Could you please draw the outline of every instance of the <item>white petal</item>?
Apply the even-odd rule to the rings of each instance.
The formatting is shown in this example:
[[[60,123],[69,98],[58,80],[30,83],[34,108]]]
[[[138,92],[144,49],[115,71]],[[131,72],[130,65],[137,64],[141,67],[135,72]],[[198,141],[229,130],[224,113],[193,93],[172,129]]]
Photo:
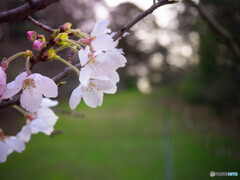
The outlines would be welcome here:
[[[94,91],[94,90],[92,91],[86,91],[83,93],[83,97],[84,101],[89,107],[96,108],[97,106],[101,106],[103,98],[103,93],[99,91]]]
[[[83,67],[87,62],[88,62],[89,58],[88,56],[90,52],[90,48],[88,45],[85,49],[81,49],[78,54],[79,55],[80,63]]]
[[[43,76],[37,73],[34,74],[29,77],[30,79],[30,77],[34,79],[34,82],[37,90],[44,95],[44,96],[53,98],[57,97],[58,93],[58,88],[55,82],[51,79],[45,76]]]
[[[106,53],[106,57],[107,55],[109,59],[112,59],[110,60],[116,63],[118,67],[124,67],[127,62],[127,59],[119,52],[115,50],[113,50],[111,51]]]
[[[42,119],[35,119],[31,122],[30,127],[35,135],[36,133],[41,132],[46,134],[49,135],[51,134],[53,130],[53,126],[48,124],[47,122]]]
[[[28,87],[24,89],[22,94],[20,98],[20,102],[22,107],[28,111],[31,112],[36,112],[40,106],[42,101],[42,94],[35,88],[28,88]]]
[[[91,44],[94,50],[97,51],[105,51],[110,50],[116,47],[117,46],[117,42],[114,42],[110,35],[104,34],[106,35],[102,35],[93,40]]]
[[[106,81],[100,80],[92,80],[93,83],[96,84],[100,91],[105,92],[103,93],[113,94],[117,91],[117,87],[115,82],[110,80]]]
[[[41,105],[43,107],[53,107],[58,105],[58,101],[56,100],[52,100],[48,98],[43,98]]]
[[[17,134],[17,137],[21,140],[25,142],[29,142],[29,141],[31,137],[32,132],[31,131],[30,124],[26,124],[26,125],[22,127],[21,131]]]
[[[110,71],[107,75],[111,80],[117,83],[118,81],[119,83],[120,77],[119,79],[119,74],[115,71],[111,72]]]
[[[4,91],[6,87],[6,75],[1,66],[0,69],[0,97]]]
[[[6,139],[6,143],[8,144],[9,148],[15,151],[21,153],[24,149],[25,151],[25,143],[21,140],[20,139],[13,136],[10,137]]]
[[[80,74],[79,80],[81,83],[82,84],[85,86],[88,86],[90,78],[91,75],[93,70],[92,69],[90,66],[85,66],[85,67],[81,69]]]
[[[99,36],[108,32],[109,32],[109,28],[108,30],[107,27],[109,24],[109,20],[105,20],[99,19],[96,23],[91,34],[92,37],[97,36]]]
[[[75,89],[74,89],[71,95],[69,102],[70,107],[72,110],[76,108],[76,106],[80,103],[82,96],[83,92],[82,91],[81,86],[79,86]]]
[[[49,125],[54,126],[57,121],[58,117],[59,116],[56,116],[54,112],[49,108],[41,108],[37,111],[37,115],[39,119],[42,119],[46,121]]]
[[[28,73],[24,72],[20,74],[15,78],[15,80],[7,84],[6,88],[2,95],[3,98],[6,99],[7,99],[18,93],[21,89],[23,84],[23,81],[27,79],[27,74]]]
[[[6,143],[2,141],[0,141],[0,163],[5,162],[7,160],[8,152],[9,149]]]

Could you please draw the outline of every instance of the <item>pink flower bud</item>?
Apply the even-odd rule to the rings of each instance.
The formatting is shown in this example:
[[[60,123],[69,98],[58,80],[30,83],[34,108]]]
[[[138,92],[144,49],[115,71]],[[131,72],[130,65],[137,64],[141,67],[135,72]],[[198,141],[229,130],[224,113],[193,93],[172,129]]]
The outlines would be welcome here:
[[[39,51],[44,47],[45,43],[43,41],[39,40],[35,40],[33,44],[33,48],[38,51]]]
[[[6,85],[6,75],[3,69],[2,68],[1,66],[0,69],[0,96],[1,96],[5,89]]]
[[[33,42],[34,41],[37,39],[37,33],[34,31],[28,31],[27,34],[29,40]]]

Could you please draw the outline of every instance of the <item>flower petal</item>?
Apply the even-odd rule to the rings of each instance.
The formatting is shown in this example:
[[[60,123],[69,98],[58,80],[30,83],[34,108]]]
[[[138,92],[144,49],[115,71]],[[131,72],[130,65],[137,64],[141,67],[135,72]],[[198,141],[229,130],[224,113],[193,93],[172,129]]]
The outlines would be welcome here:
[[[26,125],[22,127],[21,131],[17,134],[17,137],[21,140],[25,142],[29,142],[29,141],[31,137],[32,131],[31,133],[30,124],[26,124]]]
[[[0,142],[0,163],[5,162],[7,160],[8,152],[9,148],[5,142],[1,141]]]
[[[59,116],[56,116],[54,112],[49,108],[41,108],[37,111],[37,115],[39,119],[44,119],[44,121],[46,121],[49,125],[54,126],[56,124],[58,117]]]
[[[54,130],[52,125],[48,124],[47,121],[46,121],[42,119],[35,119],[31,122],[30,127],[35,135],[36,133],[40,132],[45,133],[45,134],[50,135],[53,131]]]
[[[2,95],[3,98],[6,99],[10,98],[11,97],[16,94],[21,90],[23,83],[24,80],[27,79],[27,74],[28,73],[24,72],[20,74],[15,78],[15,80],[7,84],[6,88]]]
[[[16,136],[12,136],[6,139],[6,143],[8,144],[9,148],[15,151],[21,153],[24,149],[25,151],[25,143],[18,138],[14,137]]]
[[[41,105],[43,107],[47,107],[45,108],[49,107],[53,107],[58,105],[58,101],[56,100],[52,100],[48,98],[43,98]]]
[[[110,50],[116,47],[117,46],[117,42],[114,42],[110,35],[104,34],[106,35],[102,35],[93,40],[91,44],[94,50],[97,51],[105,51]]]
[[[81,69],[80,74],[79,80],[81,83],[82,84],[86,87],[87,86],[88,86],[91,74],[92,74],[92,68],[88,66],[85,66],[85,67]]]
[[[85,49],[81,49],[78,54],[79,55],[80,63],[83,67],[87,62],[88,62],[89,58],[88,56],[90,52],[90,48],[88,45]]]
[[[41,104],[42,98],[42,94],[35,88],[25,88],[23,91],[23,92],[20,98],[20,102],[22,107],[28,111],[32,112],[36,112],[40,106]]]
[[[76,106],[80,103],[82,96],[83,92],[82,91],[81,85],[79,86],[75,89],[73,91],[70,98],[69,103],[70,107],[72,110],[76,108]]]
[[[89,107],[96,108],[97,106],[101,106],[102,104],[103,97],[103,93],[99,91],[94,91],[94,88],[93,91],[86,91],[83,93],[83,97],[84,101]]]
[[[109,33],[109,29],[107,27],[109,24],[109,20],[98,19],[96,23],[91,34],[92,37],[97,36],[99,36],[106,33]]]
[[[0,97],[4,91],[6,87],[6,75],[1,66],[0,69]]]
[[[45,76],[43,76],[37,73],[36,73],[32,75],[28,78],[33,78],[34,80],[35,85],[37,90],[45,96],[47,97],[51,97],[53,98],[57,97],[58,93],[58,88],[55,82],[51,79]]]
[[[93,83],[96,84],[100,91],[101,91],[105,93],[112,94],[114,94],[117,90],[116,82],[109,80],[106,81],[102,80],[92,80]]]

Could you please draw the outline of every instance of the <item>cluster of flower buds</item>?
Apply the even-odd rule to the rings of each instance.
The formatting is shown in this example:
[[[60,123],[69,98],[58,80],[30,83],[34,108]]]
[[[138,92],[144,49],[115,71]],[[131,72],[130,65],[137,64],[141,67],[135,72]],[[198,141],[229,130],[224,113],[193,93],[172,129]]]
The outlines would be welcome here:
[[[42,54],[42,61],[46,61],[59,60],[73,69],[79,77],[79,83],[77,88],[73,90],[69,102],[70,108],[75,109],[83,97],[85,104],[93,108],[101,106],[104,93],[113,94],[117,91],[116,83],[119,82],[119,76],[117,72],[117,68],[124,67],[127,61],[123,55],[123,51],[116,48],[119,41],[114,41],[112,38],[111,30],[106,27],[110,24],[108,20],[98,20],[94,28],[90,34],[83,33],[80,29],[71,29],[71,24],[67,23],[53,33],[51,37],[51,45],[49,45],[44,36],[32,31],[27,32],[28,39],[33,43],[33,49],[37,50],[39,54]],[[55,124],[58,118],[50,108],[57,105],[59,102],[48,99],[58,97],[58,86],[52,79],[37,73],[31,73],[30,62],[34,57],[33,53],[28,50],[25,52],[18,53],[3,61],[0,68],[0,101],[4,99],[10,99],[21,91],[20,100],[21,108],[15,105],[13,107],[21,112],[27,119],[26,124],[16,136],[5,136],[0,129],[0,162],[5,162],[8,155],[14,151],[21,152],[25,149],[25,143],[29,142],[31,135],[40,132],[49,135],[53,132]],[[25,72],[20,73],[13,81],[7,84],[6,81],[7,77],[5,71],[11,61],[20,55],[24,55],[26,62]],[[57,53],[61,50],[68,47],[78,53],[81,67],[80,70],[69,62],[61,58]],[[78,38],[78,40],[69,39],[70,34]],[[52,46],[58,47],[55,50]],[[43,99],[43,96],[48,97]]]

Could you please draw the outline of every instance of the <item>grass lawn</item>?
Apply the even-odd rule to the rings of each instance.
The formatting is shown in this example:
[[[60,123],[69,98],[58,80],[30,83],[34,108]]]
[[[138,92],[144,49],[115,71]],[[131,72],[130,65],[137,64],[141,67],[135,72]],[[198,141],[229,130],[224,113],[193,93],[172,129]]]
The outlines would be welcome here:
[[[217,133],[197,131],[193,129],[189,129],[182,125],[182,116],[163,106],[160,102],[165,97],[164,93],[159,92],[152,95],[143,95],[135,91],[123,91],[113,95],[105,96],[103,106],[94,110],[85,106],[83,101],[76,111],[83,113],[87,116],[82,119],[61,114],[55,128],[63,131],[64,133],[53,137],[49,137],[42,134],[33,135],[31,140],[26,149],[22,154],[14,153],[8,157],[7,163],[0,164],[0,180],[15,180],[19,179],[42,180],[72,180],[76,179],[91,180],[131,180],[186,179],[210,179],[209,172],[213,170],[218,172],[233,171],[239,172],[240,162],[239,154],[240,150],[239,140],[235,136]],[[67,103],[60,108],[69,109]]]

